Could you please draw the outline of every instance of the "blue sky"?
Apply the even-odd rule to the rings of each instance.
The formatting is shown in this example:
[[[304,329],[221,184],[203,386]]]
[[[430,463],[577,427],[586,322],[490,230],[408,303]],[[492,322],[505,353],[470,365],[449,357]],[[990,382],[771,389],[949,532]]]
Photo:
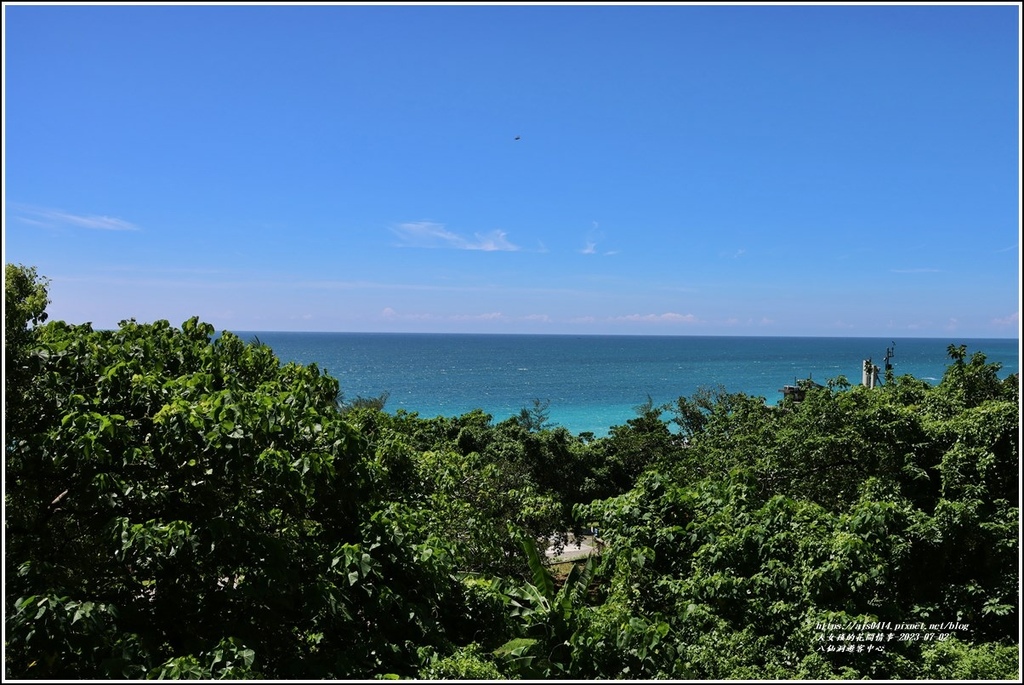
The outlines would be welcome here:
[[[478,5],[4,6],[4,262],[32,265],[51,280],[50,318],[111,329],[122,319],[183,321],[193,315],[226,330],[497,332],[513,333],[1016,337],[1020,329],[1020,8],[1014,3],[985,6]]]

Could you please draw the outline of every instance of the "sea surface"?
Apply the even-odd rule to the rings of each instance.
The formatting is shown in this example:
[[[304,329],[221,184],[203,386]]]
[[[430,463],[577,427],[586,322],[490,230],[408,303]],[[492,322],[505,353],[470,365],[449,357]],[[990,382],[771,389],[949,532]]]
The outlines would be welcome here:
[[[612,426],[625,424],[648,399],[657,405],[692,396],[701,387],[762,397],[771,405],[782,399],[782,387],[807,378],[823,384],[842,375],[852,384],[860,384],[864,359],[883,368],[887,348],[894,352],[891,362],[896,376],[908,374],[936,384],[949,364],[948,345],[967,345],[968,356],[982,351],[989,362],[1001,363],[1000,378],[1019,372],[1019,341],[1015,339],[959,339],[659,336],[590,336],[566,335],[235,332],[246,342],[257,338],[271,347],[282,362],[315,363],[321,370],[339,380],[344,400],[389,395],[384,410],[417,412],[421,417],[456,416],[480,408],[500,422],[538,401],[548,402],[549,420],[575,434],[590,432],[603,437]]]

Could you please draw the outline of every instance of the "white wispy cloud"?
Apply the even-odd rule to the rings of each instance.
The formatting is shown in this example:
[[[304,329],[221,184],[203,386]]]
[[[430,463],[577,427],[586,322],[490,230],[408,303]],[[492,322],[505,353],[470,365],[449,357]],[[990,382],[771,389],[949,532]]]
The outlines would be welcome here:
[[[595,255],[600,254],[606,256],[618,254],[619,250],[607,250],[599,251],[597,246],[599,242],[603,241],[605,237],[604,233],[598,230],[598,222],[593,221],[593,229],[589,231],[583,247],[577,251],[581,254],[588,255]]]
[[[499,230],[495,230],[485,234],[475,233],[476,242],[469,242],[463,249],[491,251],[518,251],[520,248],[508,241],[506,232]]]
[[[619,250],[607,250],[600,253],[597,249],[597,244],[593,242],[588,241],[583,248],[579,250],[580,254],[589,255],[593,255],[600,254],[604,256],[610,256],[619,254]]]
[[[641,322],[664,323],[695,323],[699,320],[692,314],[681,314],[673,312],[667,312],[660,314],[633,314],[611,318],[615,321]]]
[[[993,319],[992,324],[999,326],[1017,326],[1019,323],[1019,312],[1014,312],[1006,316]]]
[[[489,312],[473,314],[458,313],[454,314],[440,314],[419,312],[407,313],[401,313],[391,307],[385,307],[379,314],[380,318],[391,321],[440,321],[444,322],[487,321],[500,321],[508,318],[500,312]]]
[[[698,323],[713,323],[731,328],[738,327],[743,327],[747,328],[754,327],[770,327],[776,325],[776,320],[763,316],[759,319],[749,317],[744,319],[734,316],[731,316],[715,321],[701,321]]]
[[[500,312],[485,312],[487,313],[473,314],[458,314],[452,315],[448,318],[455,321],[492,321],[505,319],[505,316]]]
[[[135,231],[140,230],[138,226],[122,219],[109,216],[75,214],[57,209],[16,206],[15,210],[18,214],[17,219],[21,222],[36,226],[53,228],[60,227],[67,227],[109,231]]]
[[[511,322],[552,323],[552,318],[546,314],[531,314],[519,316],[513,316],[497,311],[478,313],[452,313],[444,314],[425,312],[400,312],[392,307],[386,307],[378,313],[379,319],[395,322],[401,321],[426,322]]]
[[[475,233],[472,238],[447,230],[443,224],[425,221],[401,223],[391,229],[399,238],[401,247],[440,248],[487,251],[519,251],[519,247],[508,240],[506,232],[498,229],[485,233]]]

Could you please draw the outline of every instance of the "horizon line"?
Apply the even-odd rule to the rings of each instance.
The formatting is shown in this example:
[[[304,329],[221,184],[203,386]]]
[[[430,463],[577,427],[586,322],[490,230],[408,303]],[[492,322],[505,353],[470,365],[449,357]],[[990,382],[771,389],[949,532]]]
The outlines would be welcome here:
[[[634,333],[552,332],[479,332],[457,331],[378,331],[356,330],[304,330],[282,329],[226,329],[217,329],[217,332],[246,333],[316,334],[331,335],[440,335],[463,336],[523,336],[546,337],[625,337],[636,338],[640,337],[715,338],[782,338],[879,339],[940,340],[948,337],[974,340],[1021,340],[1021,336],[974,335],[960,336],[918,335],[893,335],[865,334],[843,335],[807,334],[771,334],[687,333]]]

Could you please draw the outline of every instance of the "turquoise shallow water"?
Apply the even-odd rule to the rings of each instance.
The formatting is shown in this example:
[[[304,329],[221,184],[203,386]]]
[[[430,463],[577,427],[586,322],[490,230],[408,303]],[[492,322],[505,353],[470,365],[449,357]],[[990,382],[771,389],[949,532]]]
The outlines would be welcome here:
[[[923,339],[655,336],[614,336],[235,332],[244,340],[258,339],[272,347],[282,362],[314,363],[339,381],[346,400],[390,393],[385,409],[414,411],[425,417],[455,416],[480,407],[499,421],[518,413],[535,399],[549,402],[550,421],[577,433],[588,431],[605,436],[610,426],[624,424],[649,397],[656,405],[694,394],[698,388],[724,386],[727,391],[763,397],[771,405],[782,399],[781,387],[807,377],[822,383],[842,375],[855,384],[860,382],[863,360],[870,358],[881,367],[887,348],[894,347],[893,367],[897,375],[909,374],[936,384],[948,365],[947,346],[967,344],[968,353],[983,352],[989,361],[1002,363],[1001,377],[1018,372],[1019,344],[1017,339]]]

